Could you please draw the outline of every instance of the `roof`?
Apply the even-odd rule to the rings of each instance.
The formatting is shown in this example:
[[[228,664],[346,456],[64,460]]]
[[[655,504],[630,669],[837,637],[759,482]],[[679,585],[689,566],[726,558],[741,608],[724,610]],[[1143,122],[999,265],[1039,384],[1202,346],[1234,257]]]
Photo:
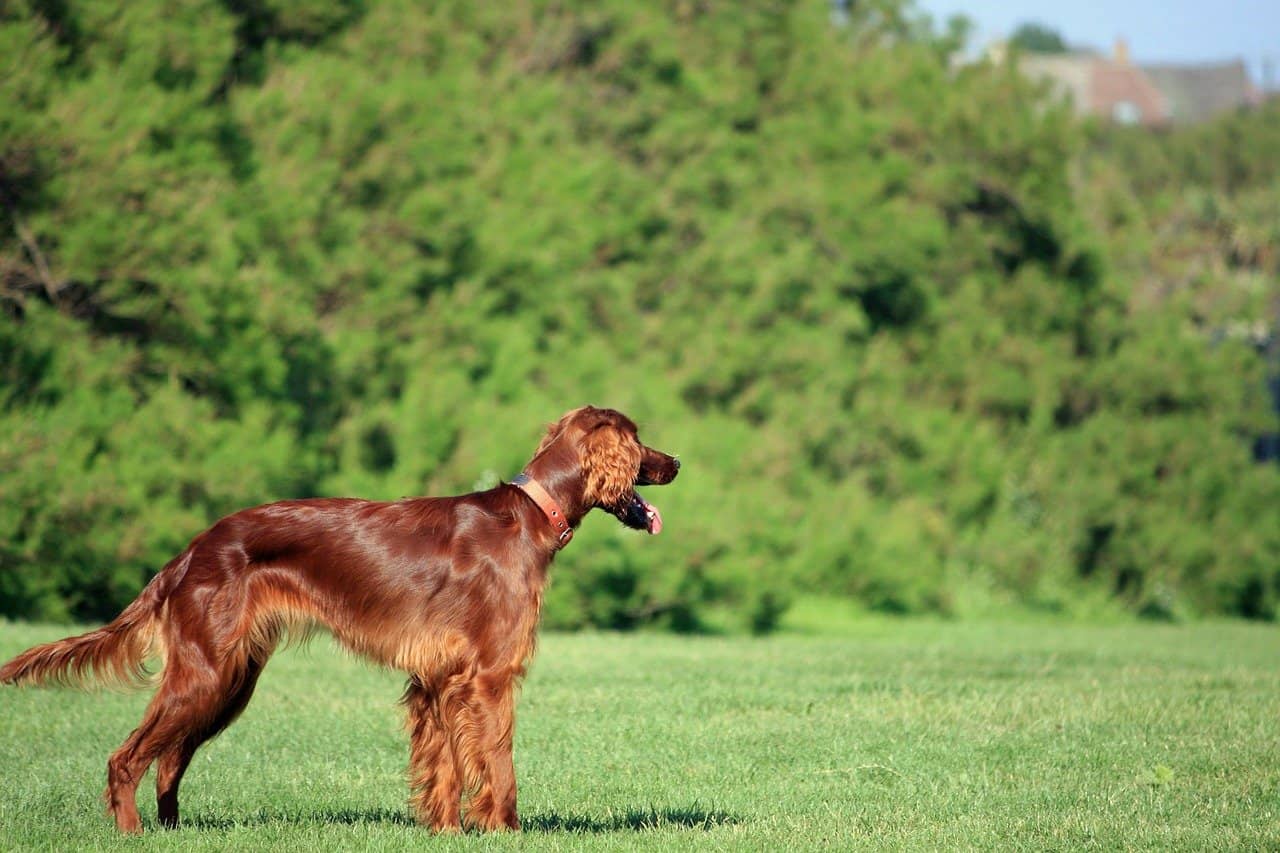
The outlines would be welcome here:
[[[1019,66],[1023,73],[1035,78],[1049,80],[1056,91],[1069,96],[1079,114],[1097,115],[1124,122],[1139,122],[1150,125],[1164,123],[1168,118],[1167,100],[1138,67],[1091,53],[1071,53],[1067,54],[1027,54],[1019,57]]]
[[[1242,61],[1195,65],[1143,65],[1142,70],[1164,96],[1173,120],[1178,123],[1193,123],[1203,121],[1252,103],[1258,98]]]
[[[1109,117],[1113,120],[1123,122],[1140,122],[1146,124],[1162,124],[1169,120],[1170,112],[1167,100],[1144,72],[1135,66],[1102,60],[1096,63],[1093,69],[1091,96],[1091,109],[1095,114]]]

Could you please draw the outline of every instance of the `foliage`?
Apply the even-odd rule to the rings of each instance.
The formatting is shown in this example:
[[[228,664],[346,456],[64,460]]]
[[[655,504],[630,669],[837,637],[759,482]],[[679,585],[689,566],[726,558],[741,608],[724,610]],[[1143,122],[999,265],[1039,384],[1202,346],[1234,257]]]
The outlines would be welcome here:
[[[9,3],[0,19],[0,609],[11,617],[109,619],[171,555],[217,516],[255,502],[322,493],[383,498],[462,491],[519,472],[546,421],[586,401],[632,413],[653,445],[682,453],[682,479],[653,495],[668,522],[665,535],[643,543],[600,517],[557,559],[545,614],[552,625],[770,630],[797,590],[850,596],[880,611],[966,614],[1018,606],[1073,612],[1115,606],[1159,616],[1228,613],[1274,618],[1280,586],[1279,472],[1250,460],[1251,438],[1275,429],[1252,341],[1223,330],[1272,320],[1275,216],[1260,198],[1218,197],[1216,182],[1253,180],[1271,123],[1242,118],[1223,134],[1222,167],[1196,173],[1180,153],[1167,168],[1206,188],[1188,229],[1215,237],[1189,258],[1166,252],[1152,186],[1031,85],[1001,65],[953,65],[959,30],[938,36],[897,3],[858,4],[848,28],[831,27],[824,3],[505,4],[197,3],[171,7],[141,0],[123,9],[91,3]],[[1231,279],[1230,317],[1196,299]],[[1185,276],[1197,284],[1168,298],[1146,298]],[[1241,233],[1251,265],[1227,275]],[[1149,144],[1180,152],[1181,137]]]
[[[1030,53],[1055,54],[1067,53],[1069,49],[1067,44],[1059,32],[1043,24],[1032,22],[1026,22],[1017,27],[1009,39],[1009,44]]]
[[[1153,201],[1163,196],[1177,196],[1193,189],[1211,190],[1228,197],[1256,194],[1268,195],[1280,177],[1280,162],[1275,155],[1280,149],[1280,101],[1272,97],[1255,109],[1229,113],[1216,122],[1177,128],[1155,133],[1109,123],[1090,127],[1090,149],[1104,161],[1123,171],[1128,186],[1143,199]]]

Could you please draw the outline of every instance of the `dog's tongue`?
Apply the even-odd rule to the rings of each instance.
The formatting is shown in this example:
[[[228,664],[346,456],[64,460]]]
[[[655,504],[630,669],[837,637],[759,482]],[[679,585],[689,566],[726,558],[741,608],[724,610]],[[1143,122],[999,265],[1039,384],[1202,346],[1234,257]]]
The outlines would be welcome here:
[[[657,508],[653,505],[641,498],[641,501],[645,509],[648,521],[648,532],[652,535],[656,535],[661,532],[663,525],[661,516]]]

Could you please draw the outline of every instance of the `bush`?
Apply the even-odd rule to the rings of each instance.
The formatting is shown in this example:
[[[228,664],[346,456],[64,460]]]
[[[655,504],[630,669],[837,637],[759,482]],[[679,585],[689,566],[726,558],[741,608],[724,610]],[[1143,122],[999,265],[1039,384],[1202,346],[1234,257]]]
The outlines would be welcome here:
[[[1264,367],[1249,338],[1274,295],[1274,203],[1244,191],[1273,173],[1274,113],[1236,118],[1188,136],[1142,139],[1085,128],[1006,67],[952,63],[958,30],[939,36],[894,3],[858,7],[848,29],[832,28],[824,4],[562,4],[535,12],[494,4],[202,4],[178,13],[142,0],[118,17],[75,4],[17,3],[0,15],[7,97],[0,102],[0,283],[0,608],[7,617],[106,619],[197,531],[233,508],[286,497],[339,493],[381,498],[464,491],[519,471],[546,422],[584,401],[620,407],[637,418],[651,443],[683,453],[685,476],[659,493],[669,532],[641,543],[596,520],[556,562],[545,614],[550,625],[770,631],[795,593],[851,596],[880,611],[962,614],[991,605],[1083,610],[1106,596],[1137,613],[1276,614],[1277,470],[1250,462],[1249,440],[1276,427],[1261,388]],[[1213,203],[1153,194],[1173,174]],[[1186,154],[1214,144],[1208,164]]]

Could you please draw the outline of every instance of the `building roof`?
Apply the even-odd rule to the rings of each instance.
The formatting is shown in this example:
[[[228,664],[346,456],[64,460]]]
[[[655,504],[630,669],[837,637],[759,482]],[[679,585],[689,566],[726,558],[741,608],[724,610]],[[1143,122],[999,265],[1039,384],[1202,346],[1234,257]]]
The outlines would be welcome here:
[[[1100,116],[1125,123],[1162,124],[1168,120],[1167,100],[1138,67],[1130,64],[1122,57],[1113,59],[1093,53],[1069,53],[1065,54],[1028,54],[1019,57],[1019,68],[1023,73],[1035,78],[1049,80],[1057,91],[1069,96],[1079,114]]]
[[[1094,114],[1105,116],[1122,123],[1163,124],[1169,120],[1170,114],[1166,98],[1141,69],[1135,66],[1116,61],[1098,60],[1093,69],[1091,95],[1091,109]]]
[[[1258,95],[1252,84],[1242,61],[1195,65],[1146,65],[1141,68],[1164,96],[1169,108],[1172,120],[1178,123],[1193,123],[1207,120],[1221,114],[1256,102]]]

